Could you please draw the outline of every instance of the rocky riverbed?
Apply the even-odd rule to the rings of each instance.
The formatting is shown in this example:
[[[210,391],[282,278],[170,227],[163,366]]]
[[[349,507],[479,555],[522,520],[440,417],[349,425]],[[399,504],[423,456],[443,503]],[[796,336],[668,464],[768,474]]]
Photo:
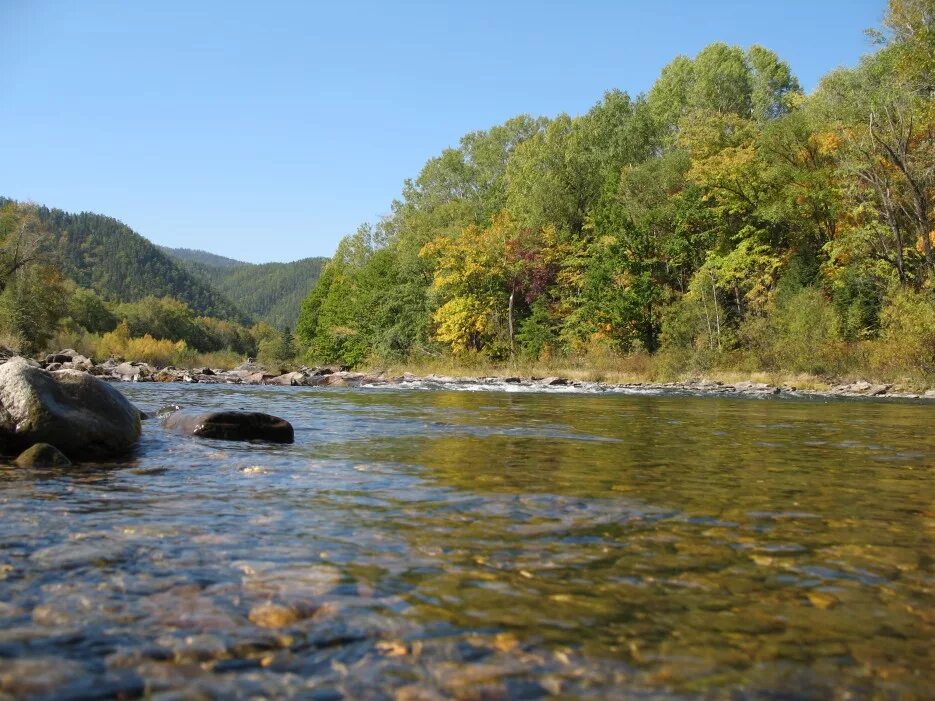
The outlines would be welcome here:
[[[110,360],[97,364],[73,350],[67,349],[48,356],[42,365],[46,370],[71,369],[82,370],[106,380],[126,382],[169,382],[238,385],[268,385],[314,387],[350,387],[391,385],[476,391],[529,391],[647,393],[684,393],[694,395],[734,395],[760,397],[778,396],[833,397],[869,397],[935,400],[935,388],[920,394],[902,391],[892,385],[860,381],[832,386],[826,390],[803,389],[792,385],[777,385],[748,381],[728,383],[702,378],[670,383],[627,383],[621,384],[581,381],[560,377],[462,377],[435,375],[422,376],[356,372],[333,367],[302,367],[289,372],[277,372],[255,362],[247,362],[233,369],[157,367],[141,362]]]

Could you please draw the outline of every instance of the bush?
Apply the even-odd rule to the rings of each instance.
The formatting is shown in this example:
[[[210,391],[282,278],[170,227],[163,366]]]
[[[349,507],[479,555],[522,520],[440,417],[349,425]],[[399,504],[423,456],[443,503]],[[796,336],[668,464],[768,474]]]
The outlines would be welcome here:
[[[928,382],[935,378],[935,300],[930,292],[919,292],[901,290],[889,298],[881,313],[881,333],[879,339],[871,344],[870,358],[873,368],[884,377],[895,378],[907,374],[909,378]]]
[[[257,359],[262,364],[266,365],[272,369],[277,368],[281,369],[294,361],[296,352],[294,341],[291,333],[288,329],[281,332],[268,336],[259,342]]]
[[[89,358],[99,357],[99,349],[102,337],[98,334],[89,332],[81,327],[60,328],[51,338],[46,345],[46,350],[51,353],[67,348],[73,349]]]
[[[245,359],[244,355],[238,353],[230,350],[225,350],[208,353],[205,353],[196,355],[194,361],[190,362],[186,359],[177,361],[176,364],[186,368],[203,367],[207,367],[217,369],[232,369],[243,363]]]
[[[11,338],[20,352],[32,354],[42,350],[54,333],[64,311],[67,292],[64,278],[56,269],[42,265],[31,265],[19,269],[8,282],[0,297],[0,331]]]
[[[68,313],[74,323],[92,333],[105,333],[113,330],[117,324],[117,318],[105,302],[92,290],[77,287],[72,293],[68,303]]]
[[[188,348],[184,341],[175,342],[168,340],[155,339],[151,335],[147,334],[140,338],[132,338],[128,340],[125,356],[132,360],[143,362],[158,366],[175,365],[177,360],[184,360],[188,358],[195,359],[188,354]]]
[[[663,318],[662,331],[660,336],[659,371],[664,377],[677,377],[686,373],[706,372],[717,366],[726,350],[730,349],[736,341],[736,333],[726,325],[726,315],[721,304],[714,306],[712,294],[706,297],[688,295],[668,308]]]
[[[94,357],[100,361],[110,358],[123,358],[127,355],[128,345],[130,338],[130,333],[128,324],[125,321],[118,324],[116,328],[112,331],[104,334],[101,339]]]
[[[755,366],[760,369],[825,374],[842,372],[846,363],[846,347],[839,335],[835,311],[830,301],[815,287],[781,289],[767,309],[766,315],[748,318],[742,325],[740,331],[741,345],[755,358]]]

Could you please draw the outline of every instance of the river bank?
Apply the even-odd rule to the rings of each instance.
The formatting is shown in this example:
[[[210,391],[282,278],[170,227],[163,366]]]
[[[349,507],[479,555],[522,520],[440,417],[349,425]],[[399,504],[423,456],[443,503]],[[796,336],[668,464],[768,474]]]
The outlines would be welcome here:
[[[723,377],[699,377],[667,382],[657,382],[619,377],[612,380],[587,379],[587,371],[574,370],[553,374],[531,372],[527,374],[504,372],[477,374],[454,370],[447,374],[428,372],[412,373],[399,368],[374,368],[367,371],[355,371],[333,367],[298,367],[285,372],[254,362],[246,362],[232,369],[157,367],[141,362],[109,360],[98,364],[69,348],[48,356],[39,364],[47,370],[70,369],[83,370],[109,381],[292,386],[312,387],[391,386],[479,391],[535,391],[605,393],[682,393],[695,395],[778,396],[921,399],[935,400],[935,388],[921,391],[894,384],[859,380],[839,383],[825,382],[810,376],[773,379],[758,375]]]

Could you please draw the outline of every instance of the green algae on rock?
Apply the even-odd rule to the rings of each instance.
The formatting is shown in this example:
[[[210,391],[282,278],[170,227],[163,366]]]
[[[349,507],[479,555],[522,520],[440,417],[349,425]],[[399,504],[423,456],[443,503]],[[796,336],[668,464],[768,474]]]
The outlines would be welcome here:
[[[32,446],[23,452],[14,460],[14,464],[20,467],[64,467],[72,464],[70,460],[59,450],[54,446],[47,443],[37,443]]]

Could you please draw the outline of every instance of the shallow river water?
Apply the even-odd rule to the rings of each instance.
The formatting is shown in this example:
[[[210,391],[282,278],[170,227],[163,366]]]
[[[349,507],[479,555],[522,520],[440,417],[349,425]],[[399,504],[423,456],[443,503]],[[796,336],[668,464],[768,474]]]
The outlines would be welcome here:
[[[283,446],[207,441],[171,435],[150,419],[137,455],[118,463],[43,472],[0,466],[0,698],[91,698],[526,699],[931,699],[935,690],[935,405],[916,403],[373,389],[323,389],[123,384],[119,389],[148,412],[166,406],[262,410],[288,418],[296,426],[296,444]]]

